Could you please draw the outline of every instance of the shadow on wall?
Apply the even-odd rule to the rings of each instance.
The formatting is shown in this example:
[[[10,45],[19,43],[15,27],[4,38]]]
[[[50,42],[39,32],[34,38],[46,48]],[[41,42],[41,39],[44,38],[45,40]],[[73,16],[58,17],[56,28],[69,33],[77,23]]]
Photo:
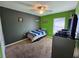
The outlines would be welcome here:
[[[2,15],[1,13],[2,18],[1,16],[2,20],[2,23],[3,29],[5,40],[5,44],[9,44],[17,41],[21,39],[24,34],[25,33],[30,30],[36,29],[38,27],[38,23],[36,22],[35,21],[35,20],[39,20],[39,17],[34,15],[29,14],[20,12],[13,10],[1,7],[1,11]],[[23,19],[22,22],[18,22],[18,17],[21,17]],[[21,19],[20,18],[20,20],[21,20]]]

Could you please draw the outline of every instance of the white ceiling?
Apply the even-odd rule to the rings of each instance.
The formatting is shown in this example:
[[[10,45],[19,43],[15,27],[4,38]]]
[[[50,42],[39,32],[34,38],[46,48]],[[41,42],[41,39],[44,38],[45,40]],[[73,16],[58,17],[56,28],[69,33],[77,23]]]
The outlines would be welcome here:
[[[76,1],[0,1],[0,6],[1,6],[15,10],[28,13],[35,15],[40,16],[51,14],[65,11],[72,10],[76,8],[78,2]],[[32,9],[32,5],[37,4],[39,3],[43,4],[48,5],[48,10],[52,10],[51,11],[47,11],[43,14],[41,15],[36,12],[33,10]]]

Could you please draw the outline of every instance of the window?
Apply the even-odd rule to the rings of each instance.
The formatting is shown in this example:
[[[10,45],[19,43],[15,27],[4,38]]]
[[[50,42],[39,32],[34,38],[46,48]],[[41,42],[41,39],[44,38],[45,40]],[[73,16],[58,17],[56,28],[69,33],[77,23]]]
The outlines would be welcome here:
[[[61,18],[56,18],[54,19],[53,30],[53,34],[54,34],[60,30],[65,28],[65,17]]]

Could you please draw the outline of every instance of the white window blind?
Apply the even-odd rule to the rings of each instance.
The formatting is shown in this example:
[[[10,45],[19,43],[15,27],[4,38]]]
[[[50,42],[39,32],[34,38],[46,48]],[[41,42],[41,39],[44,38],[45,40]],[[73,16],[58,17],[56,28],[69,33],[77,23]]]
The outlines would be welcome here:
[[[53,30],[53,34],[54,34],[60,30],[65,28],[65,17],[61,18],[56,18],[54,19]]]

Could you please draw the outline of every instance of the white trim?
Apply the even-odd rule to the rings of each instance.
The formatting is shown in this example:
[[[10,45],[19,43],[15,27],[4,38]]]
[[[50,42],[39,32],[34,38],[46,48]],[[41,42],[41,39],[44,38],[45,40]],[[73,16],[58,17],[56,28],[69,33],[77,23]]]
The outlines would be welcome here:
[[[16,42],[9,44],[4,47],[6,47],[16,44],[22,41],[26,40],[27,39],[24,39],[20,40]]]

